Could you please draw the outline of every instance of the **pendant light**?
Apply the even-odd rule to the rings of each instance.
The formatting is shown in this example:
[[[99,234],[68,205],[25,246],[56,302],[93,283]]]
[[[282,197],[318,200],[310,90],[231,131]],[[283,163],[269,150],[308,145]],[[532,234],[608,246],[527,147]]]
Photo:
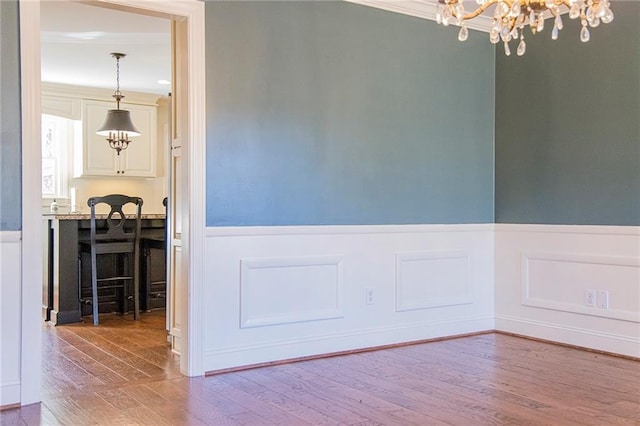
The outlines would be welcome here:
[[[96,132],[98,135],[105,136],[108,143],[111,148],[116,150],[118,156],[122,150],[125,150],[130,142],[130,137],[139,136],[140,132],[136,128],[131,120],[130,111],[122,109],[120,109],[120,102],[124,97],[120,91],[120,68],[119,63],[120,59],[125,57],[126,55],[122,53],[111,53],[111,56],[116,59],[116,90],[113,96],[116,100],[116,109],[109,110],[105,120],[101,127]]]

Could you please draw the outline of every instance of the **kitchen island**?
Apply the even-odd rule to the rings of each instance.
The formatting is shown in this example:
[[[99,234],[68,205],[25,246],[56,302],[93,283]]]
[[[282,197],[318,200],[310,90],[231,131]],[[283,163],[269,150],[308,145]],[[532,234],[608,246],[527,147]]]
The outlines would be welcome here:
[[[83,261],[79,256],[79,241],[90,239],[90,215],[75,213],[52,213],[43,215],[43,225],[46,231],[45,237],[46,245],[45,265],[43,289],[43,318],[57,325],[78,322],[82,320],[82,315],[90,312],[90,306],[82,306],[79,300],[82,289],[90,288],[89,267],[82,267],[82,277],[79,277],[80,269],[79,261]],[[165,234],[165,214],[142,214],[141,229],[141,237],[162,238]],[[100,313],[111,312],[115,306],[115,302],[100,304]],[[96,226],[100,229],[106,227],[106,214],[102,215],[97,214]],[[164,274],[164,261],[162,254],[155,254],[161,262],[155,262]],[[143,277],[140,278],[141,292],[145,291]],[[141,295],[142,308],[149,309],[144,304],[144,295]],[[134,222],[133,215],[126,215],[128,221]]]

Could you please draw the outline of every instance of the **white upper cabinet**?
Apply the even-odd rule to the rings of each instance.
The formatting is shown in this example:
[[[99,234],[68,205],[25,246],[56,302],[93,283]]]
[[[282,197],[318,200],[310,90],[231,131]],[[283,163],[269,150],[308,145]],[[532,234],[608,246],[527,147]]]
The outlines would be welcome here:
[[[135,177],[155,177],[157,166],[157,130],[156,119],[157,111],[155,106],[132,104],[121,104],[121,109],[130,110],[132,121],[141,134],[140,136],[132,137],[129,146],[118,155],[115,150],[110,148],[105,137],[96,134],[97,129],[102,125],[109,109],[115,109],[115,102],[82,99],[81,103],[82,107],[82,136],[81,146],[77,146],[77,167],[75,171],[75,176],[112,176]]]

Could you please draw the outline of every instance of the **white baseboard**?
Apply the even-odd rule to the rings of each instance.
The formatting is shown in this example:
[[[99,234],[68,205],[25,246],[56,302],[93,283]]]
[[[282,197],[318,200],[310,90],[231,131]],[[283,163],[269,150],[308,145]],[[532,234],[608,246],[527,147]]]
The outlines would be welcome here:
[[[21,393],[21,384],[19,380],[15,382],[10,382],[0,383],[0,408],[14,405],[20,403]]]
[[[249,344],[206,351],[204,355],[207,372],[263,363],[311,356],[372,348],[388,345],[408,343],[459,335],[492,331],[495,327],[492,315],[484,317],[462,318],[450,321],[435,321],[427,323],[374,328],[300,338],[295,338],[276,340],[262,344]]]
[[[624,335],[596,331],[589,329],[567,326],[568,325],[550,323],[519,318],[512,318],[498,315],[495,319],[496,330],[502,331],[545,340],[623,355],[640,358],[640,339]]]

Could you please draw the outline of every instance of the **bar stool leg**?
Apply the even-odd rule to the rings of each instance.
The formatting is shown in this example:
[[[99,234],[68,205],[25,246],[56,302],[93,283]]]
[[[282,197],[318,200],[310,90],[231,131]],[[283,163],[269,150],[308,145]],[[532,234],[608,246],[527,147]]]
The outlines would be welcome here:
[[[134,259],[134,273],[133,277],[134,285],[134,320],[139,320],[140,306],[139,294],[140,290],[139,280],[140,270],[140,261],[139,244],[135,250],[134,255],[133,253]]]
[[[92,298],[93,318],[93,322],[94,326],[98,326],[98,300],[97,277],[97,256],[96,252],[95,247],[92,246],[91,251],[92,277]]]
[[[122,291],[121,304],[121,311],[123,315],[127,314],[129,311],[129,302],[130,298],[129,293],[130,290],[129,279],[122,279],[122,286],[121,293]],[[130,265],[130,256],[127,254],[117,253],[119,260],[118,264],[125,264],[124,269],[119,270],[118,273],[120,276],[124,276],[129,275]]]

